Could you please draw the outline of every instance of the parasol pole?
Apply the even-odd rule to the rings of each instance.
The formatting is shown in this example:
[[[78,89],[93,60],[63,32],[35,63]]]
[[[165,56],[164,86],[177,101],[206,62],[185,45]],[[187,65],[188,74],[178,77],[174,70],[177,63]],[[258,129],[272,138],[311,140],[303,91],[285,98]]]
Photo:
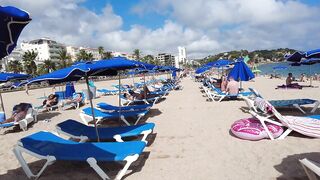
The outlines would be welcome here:
[[[119,104],[119,117],[118,118],[120,119],[118,119],[120,123],[121,119],[121,96],[120,98],[121,94],[121,88],[120,90],[121,86],[121,75],[120,77],[121,74],[119,70],[118,74],[118,78],[119,92],[119,98],[118,96]]]
[[[5,111],[2,97],[2,93],[0,93],[0,98],[2,111],[4,112],[5,115]]]
[[[309,69],[310,81],[310,87],[312,87],[312,80],[311,69],[311,65],[309,65]]]
[[[98,142],[100,142],[99,134],[97,126],[96,118],[95,117],[93,104],[92,100],[91,93],[89,85],[89,82],[87,74],[86,73],[85,78],[87,87],[89,99],[90,104],[91,108],[91,111],[94,123],[96,133]]]

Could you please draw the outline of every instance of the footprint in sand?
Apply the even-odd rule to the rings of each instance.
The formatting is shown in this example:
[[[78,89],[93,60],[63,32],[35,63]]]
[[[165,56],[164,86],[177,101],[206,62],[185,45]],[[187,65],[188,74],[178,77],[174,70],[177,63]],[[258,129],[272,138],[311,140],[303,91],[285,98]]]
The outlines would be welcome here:
[[[156,157],[160,159],[165,159],[171,157],[168,155],[160,155]]]

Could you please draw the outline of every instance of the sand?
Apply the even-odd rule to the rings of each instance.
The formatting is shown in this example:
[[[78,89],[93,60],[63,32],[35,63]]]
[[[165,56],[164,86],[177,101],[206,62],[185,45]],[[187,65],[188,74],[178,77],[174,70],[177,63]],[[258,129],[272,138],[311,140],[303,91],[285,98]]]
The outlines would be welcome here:
[[[154,134],[149,139],[154,142],[144,150],[146,151],[132,167],[134,171],[125,177],[125,179],[166,179],[170,180],[175,179],[275,179],[306,179],[306,175],[297,160],[306,157],[318,161],[320,157],[320,141],[293,133],[283,140],[272,141],[267,139],[259,141],[247,141],[236,138],[230,132],[230,127],[233,122],[242,118],[250,117],[251,115],[240,109],[247,106],[244,101],[208,102],[199,89],[199,84],[186,77],[181,83],[185,88],[181,91],[174,91],[163,101],[154,106],[146,121],[156,123]],[[64,111],[56,111],[39,115],[39,121],[29,127],[28,131],[15,131],[0,136],[0,157],[1,161],[0,172],[0,179],[14,179],[18,180],[27,178],[12,152],[12,148],[20,138],[41,130],[53,131],[56,124],[70,118],[79,120],[79,110],[68,110]],[[267,99],[313,98],[318,100],[320,96],[319,88],[305,88],[301,90],[274,90],[276,85],[283,84],[284,80],[275,79],[271,80],[260,76],[253,82],[244,82],[244,87],[254,87]],[[57,162],[46,169],[41,178],[46,179],[100,179],[97,175],[86,163],[72,162]],[[31,90],[29,97],[22,91],[18,92],[4,93],[3,97],[6,111],[10,112],[14,104],[21,102],[30,102],[35,105],[40,105],[42,100],[36,98],[50,93],[53,89],[48,88],[44,89]],[[116,105],[118,101],[117,96],[105,96],[94,100],[95,104],[99,102],[106,102]],[[29,156],[25,157],[32,169],[39,169],[43,162]],[[102,167],[110,169],[113,177],[119,168],[119,164],[111,163],[101,163]],[[98,88],[106,87],[111,89],[111,84],[117,83],[117,81],[96,82]],[[292,114],[303,115],[294,109],[286,109],[279,112],[286,114]],[[80,90],[86,87],[82,84],[77,84],[75,89]],[[131,83],[132,79],[122,81],[126,83]],[[51,122],[43,122],[44,119],[51,119]],[[313,84],[319,86],[319,81]],[[319,109],[316,113],[320,113]]]

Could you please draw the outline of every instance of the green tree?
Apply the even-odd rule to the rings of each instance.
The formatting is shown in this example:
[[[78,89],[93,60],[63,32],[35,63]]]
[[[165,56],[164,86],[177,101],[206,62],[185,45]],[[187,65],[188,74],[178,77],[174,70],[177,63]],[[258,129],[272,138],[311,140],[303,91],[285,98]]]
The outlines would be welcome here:
[[[103,59],[109,59],[113,58],[112,52],[105,52],[103,56]]]
[[[18,73],[23,72],[23,67],[20,61],[16,60],[12,60],[14,61],[9,61],[7,67],[10,72]]]
[[[101,46],[98,47],[98,52],[100,56],[101,59],[103,59],[104,55],[104,48]]]
[[[46,73],[49,73],[55,70],[56,70],[56,66],[54,62],[48,59],[49,60],[45,60],[43,63],[43,68],[45,69]]]
[[[33,51],[28,51],[24,53],[22,57],[24,69],[26,73],[32,75],[36,75],[37,73],[37,66],[35,62],[36,56],[37,58],[37,53],[32,50]]]
[[[59,62],[58,67],[61,68],[65,68],[71,65],[71,57],[64,48],[62,51],[61,49],[58,53],[59,57],[58,55]]]
[[[77,60],[78,61],[91,61],[95,58],[93,58],[93,54],[91,53],[87,53],[83,48],[82,51],[81,49],[77,55],[76,54]]]
[[[137,60],[140,60],[140,56],[141,52],[139,49],[135,49],[134,51],[134,55]]]
[[[142,60],[142,61],[147,63],[154,64],[155,63],[154,58],[155,57],[151,55],[147,55],[143,57]]]

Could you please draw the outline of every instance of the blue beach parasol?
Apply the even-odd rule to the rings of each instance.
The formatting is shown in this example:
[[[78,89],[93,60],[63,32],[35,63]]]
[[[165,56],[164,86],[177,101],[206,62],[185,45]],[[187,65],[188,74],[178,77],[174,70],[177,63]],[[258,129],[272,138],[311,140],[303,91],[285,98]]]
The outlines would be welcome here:
[[[7,7],[0,6],[0,59],[10,54],[16,46],[18,38],[23,29],[31,20],[28,13],[17,8],[10,6],[5,6]]]
[[[31,20],[28,13],[15,7],[9,6],[3,7],[5,6],[0,6],[0,59],[1,59],[10,54],[16,46],[19,37],[23,29]],[[0,92],[0,94],[1,106],[4,112],[2,97]]]
[[[238,59],[234,66],[228,75],[228,80],[231,76],[232,77],[237,81],[240,81],[240,89],[242,85],[241,84],[242,81],[248,81],[254,78],[255,77],[251,70],[250,69],[243,60],[241,57],[240,59]]]
[[[17,80],[22,80],[30,78],[31,76],[26,74],[12,73],[0,73],[0,82],[6,82],[10,80],[16,79]]]

